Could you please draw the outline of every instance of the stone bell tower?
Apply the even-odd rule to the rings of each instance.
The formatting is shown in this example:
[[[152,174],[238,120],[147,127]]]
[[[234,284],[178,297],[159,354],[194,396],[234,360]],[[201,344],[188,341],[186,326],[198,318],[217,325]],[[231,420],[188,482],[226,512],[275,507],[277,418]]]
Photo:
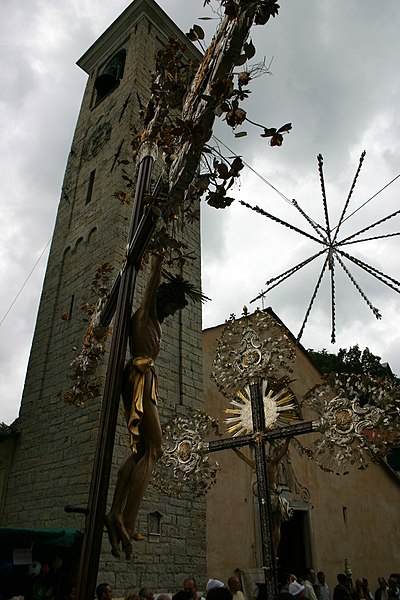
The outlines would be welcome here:
[[[95,301],[91,285],[97,268],[104,263],[112,265],[116,274],[124,259],[131,208],[117,192],[125,189],[124,168],[134,177],[132,164],[120,164],[130,159],[130,143],[141,105],[146,105],[155,68],[156,53],[172,36],[188,44],[192,58],[197,58],[197,52],[184,35],[153,0],[135,0],[78,60],[78,64],[89,76],[68,160],[31,352],[17,428],[18,433],[1,522],[4,527],[68,527],[84,529],[84,515],[64,513],[64,505],[87,506],[101,403],[101,395],[86,402],[83,408],[67,405],[63,398],[71,383],[71,362],[80,350],[87,323],[82,304]],[[110,553],[108,540],[104,537],[99,579],[110,581],[116,597],[144,585],[151,585],[160,590],[180,589],[184,576],[195,574],[204,586],[205,568],[205,499],[183,494],[180,499],[160,494],[150,484],[139,516],[138,529],[145,539],[134,547],[133,564],[114,559]],[[165,421],[175,414],[187,415],[193,408],[202,409],[201,308],[190,303],[189,307],[172,317],[163,328],[163,347],[158,360],[161,420]],[[199,222],[185,232],[185,241],[198,257],[182,274],[200,288],[200,243]],[[118,466],[130,449],[121,412],[117,429],[113,459],[112,488]],[[107,354],[96,372],[96,382],[104,383]],[[146,271],[136,287],[134,306],[140,301]]]

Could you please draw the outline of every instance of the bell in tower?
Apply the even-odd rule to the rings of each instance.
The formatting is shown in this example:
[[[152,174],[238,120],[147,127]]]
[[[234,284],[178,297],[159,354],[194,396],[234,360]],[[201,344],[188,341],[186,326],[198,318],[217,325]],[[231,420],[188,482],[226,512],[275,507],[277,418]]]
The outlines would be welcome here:
[[[95,80],[95,87],[97,94],[96,103],[113,90],[114,88],[118,86],[123,76],[126,55],[126,51],[123,49],[113,56]]]

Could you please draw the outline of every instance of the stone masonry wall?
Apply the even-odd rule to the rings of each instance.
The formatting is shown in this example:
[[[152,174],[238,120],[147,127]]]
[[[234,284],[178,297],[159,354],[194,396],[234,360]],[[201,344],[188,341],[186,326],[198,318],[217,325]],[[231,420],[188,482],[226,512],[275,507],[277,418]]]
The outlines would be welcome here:
[[[86,506],[90,483],[101,402],[101,397],[88,401],[83,409],[66,405],[62,397],[71,384],[69,364],[81,347],[86,324],[81,305],[94,299],[90,286],[97,267],[106,261],[119,270],[124,257],[131,207],[122,205],[113,195],[116,190],[124,189],[123,171],[116,158],[125,159],[130,157],[131,126],[136,122],[139,106],[138,96],[146,104],[155,64],[156,49],[168,34],[167,30],[161,32],[160,26],[142,14],[102,57],[89,77],[67,165],[31,353],[17,428],[19,433],[5,501],[2,525],[12,527],[67,527],[84,528],[84,516],[64,513],[64,505]],[[139,516],[138,529],[146,539],[135,545],[132,562],[114,560],[109,550],[108,539],[104,538],[99,581],[110,581],[116,597],[144,585],[154,586],[158,591],[179,589],[187,574],[197,575],[201,587],[205,585],[205,499],[192,497],[170,498],[158,492],[150,485]],[[158,360],[161,421],[202,407],[201,307],[191,304],[163,325],[163,346]],[[120,47],[127,51],[124,76],[118,87],[94,107],[93,88],[99,70]],[[198,257],[185,269],[184,276],[200,287],[200,236],[198,223],[183,233],[185,241]],[[120,409],[114,453],[109,498],[112,493],[119,464],[128,454],[129,444],[123,417]],[[139,303],[147,271],[139,276],[134,304]],[[97,374],[98,380],[104,383],[107,355]],[[150,534],[156,518],[160,521],[160,535]],[[87,203],[90,178],[94,181],[91,197]]]

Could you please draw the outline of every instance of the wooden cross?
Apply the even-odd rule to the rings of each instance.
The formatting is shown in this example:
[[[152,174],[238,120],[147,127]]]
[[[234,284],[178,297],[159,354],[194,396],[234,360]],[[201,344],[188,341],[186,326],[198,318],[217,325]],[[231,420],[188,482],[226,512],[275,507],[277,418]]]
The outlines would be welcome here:
[[[109,359],[104,389],[97,441],[88,504],[88,512],[78,574],[76,599],[83,600],[94,598],[103,534],[104,524],[115,434],[118,415],[122,380],[128,337],[128,321],[131,313],[133,296],[136,281],[138,266],[143,255],[147,244],[155,230],[158,215],[152,211],[148,211],[141,221],[143,197],[149,192],[153,160],[152,155],[146,155],[140,163],[128,241],[129,247],[127,264],[120,276]]]

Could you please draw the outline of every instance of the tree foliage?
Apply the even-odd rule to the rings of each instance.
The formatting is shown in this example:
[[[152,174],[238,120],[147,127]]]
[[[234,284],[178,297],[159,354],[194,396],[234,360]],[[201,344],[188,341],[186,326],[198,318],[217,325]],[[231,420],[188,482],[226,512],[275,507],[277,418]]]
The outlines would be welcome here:
[[[387,364],[382,364],[381,357],[373,354],[367,346],[362,352],[357,344],[348,349],[340,348],[337,354],[330,353],[325,349],[318,351],[312,349],[308,349],[308,353],[323,374],[336,373],[348,373],[368,375],[376,377],[393,377],[398,381],[400,381],[392,372],[390,368]]]

